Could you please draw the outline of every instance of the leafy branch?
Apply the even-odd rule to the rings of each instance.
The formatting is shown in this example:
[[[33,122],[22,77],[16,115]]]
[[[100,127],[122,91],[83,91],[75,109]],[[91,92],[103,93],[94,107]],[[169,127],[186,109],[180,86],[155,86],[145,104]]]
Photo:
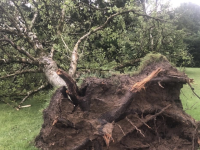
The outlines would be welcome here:
[[[7,78],[18,75],[22,74],[31,73],[35,73],[42,72],[42,70],[40,69],[35,69],[37,70],[33,69],[27,69],[29,70],[16,71],[15,73],[7,75],[0,77],[0,79],[4,79]]]
[[[3,41],[10,43],[12,46],[22,54],[23,54],[29,58],[34,61],[35,61],[37,60],[26,51],[21,48],[21,47],[17,45],[11,40],[5,37],[3,38],[5,39],[0,39],[0,42]]]
[[[80,38],[79,39],[75,45],[73,50],[71,58],[71,62],[70,66],[69,73],[71,76],[75,76],[74,75],[76,71],[78,58],[78,52],[79,44],[85,39],[92,34],[97,32],[97,31],[101,30],[106,27],[107,24],[115,17],[119,15],[126,14],[130,12],[131,12],[139,16],[141,16],[145,17],[159,21],[166,21],[159,18],[152,17],[146,14],[142,14],[135,11],[136,10],[131,9],[131,10],[124,11],[115,13],[115,14],[109,16],[105,22],[101,25],[94,29],[92,29],[87,33]]]
[[[39,62],[30,60],[30,59],[19,57],[10,57],[7,59],[0,59],[0,64],[4,64],[17,63],[22,63],[34,65],[39,65]]]

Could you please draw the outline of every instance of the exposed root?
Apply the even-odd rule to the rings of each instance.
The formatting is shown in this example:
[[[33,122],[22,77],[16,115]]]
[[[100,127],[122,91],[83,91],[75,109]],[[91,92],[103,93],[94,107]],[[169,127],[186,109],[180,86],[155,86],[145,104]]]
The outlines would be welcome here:
[[[109,147],[109,144],[111,140],[114,142],[114,139],[113,139],[111,134],[107,133],[103,135],[103,138],[105,142],[107,147]]]
[[[137,116],[136,116],[142,123],[150,129],[153,129],[151,127],[140,118]]]
[[[142,136],[145,137],[145,136],[140,129],[137,128],[137,126],[135,126],[133,122],[129,119],[126,117],[126,120],[138,131],[139,131]]]
[[[191,89],[194,95],[196,95],[196,97],[200,99],[200,95],[199,97],[194,90],[195,89],[191,86],[190,82],[191,84],[190,78],[187,82]],[[193,83],[193,80],[192,81]]]
[[[58,117],[55,117],[57,118],[53,121],[52,126],[54,126],[58,121]]]
[[[79,91],[73,79],[59,69],[57,73],[67,82],[68,89],[61,87],[57,90],[53,96],[47,109],[45,109],[43,114],[44,118],[44,123],[40,133],[36,139],[36,146],[41,149],[64,150],[80,150],[87,149],[104,150],[109,148],[110,150],[133,149],[139,149],[143,150],[150,149],[169,149],[186,150],[190,149],[196,150],[198,146],[197,140],[198,130],[197,132],[198,123],[183,111],[183,108],[179,97],[182,86],[187,83],[188,77],[174,68],[167,62],[160,62],[162,63],[147,66],[140,74],[133,77],[127,75],[113,76],[107,79],[87,78],[83,83]],[[73,106],[77,102],[76,108]],[[69,99],[73,101],[72,103]]]
[[[170,104],[165,107],[159,112],[154,115],[151,115],[147,117],[144,119],[142,119],[142,123],[139,123],[139,125],[137,125],[137,129],[143,125],[143,122],[147,123],[149,121],[153,119],[161,114],[172,105]],[[135,125],[133,129],[130,129],[132,130],[124,135],[126,136],[124,136],[119,140],[121,140],[130,133],[134,131],[136,129]]]
[[[158,84],[161,88],[164,88],[159,81]]]
[[[122,128],[119,124],[116,123],[117,126],[119,127],[125,137],[125,134]]]

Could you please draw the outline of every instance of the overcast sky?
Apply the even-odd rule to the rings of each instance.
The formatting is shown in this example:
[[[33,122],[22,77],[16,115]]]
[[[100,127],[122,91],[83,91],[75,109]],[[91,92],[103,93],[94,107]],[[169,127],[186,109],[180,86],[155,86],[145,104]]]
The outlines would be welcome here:
[[[181,3],[188,2],[194,3],[200,5],[200,0],[171,0],[171,5],[172,3],[173,7],[178,7]]]

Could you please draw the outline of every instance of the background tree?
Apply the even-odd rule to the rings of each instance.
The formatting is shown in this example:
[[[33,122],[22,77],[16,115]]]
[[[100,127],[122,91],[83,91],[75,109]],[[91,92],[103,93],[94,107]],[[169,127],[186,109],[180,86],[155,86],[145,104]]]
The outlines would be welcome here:
[[[136,0],[116,0],[106,1],[102,0],[94,1],[88,0],[74,1],[68,0],[64,1],[60,0],[47,0],[37,1],[17,0],[5,1],[0,1],[0,10],[1,14],[0,21],[0,61],[1,65],[0,82],[2,88],[1,101],[21,99],[25,95],[20,104],[31,94],[45,87],[50,84],[55,87],[66,85],[60,77],[56,73],[58,66],[65,70],[69,70],[69,75],[74,76],[78,67],[79,70],[84,69],[94,69],[101,70],[105,68],[124,71],[127,67],[132,66],[136,63],[149,52],[155,53],[159,52],[167,56],[172,62],[176,62],[183,56],[187,57],[187,53],[185,50],[185,46],[182,41],[184,34],[182,30],[177,31],[170,16],[168,5],[161,4],[159,1],[154,2],[149,0],[147,5],[144,1]],[[146,6],[152,8],[147,10]],[[158,6],[160,11],[158,12]]]
[[[178,14],[177,27],[177,29],[180,30],[180,29],[185,31],[187,35],[184,39],[184,43],[188,44],[187,45],[188,52],[193,56],[193,64],[191,65],[198,67],[200,66],[200,51],[199,47],[200,43],[200,33],[199,35],[200,29],[200,6],[197,5],[192,3],[184,3],[174,11]]]

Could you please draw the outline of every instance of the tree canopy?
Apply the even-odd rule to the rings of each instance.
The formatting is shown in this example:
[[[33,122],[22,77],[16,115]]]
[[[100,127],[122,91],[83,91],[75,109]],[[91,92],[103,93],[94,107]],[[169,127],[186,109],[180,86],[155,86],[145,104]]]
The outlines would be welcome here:
[[[141,0],[94,0],[96,1],[88,0],[28,0],[2,0],[0,3],[0,60],[0,67],[2,71],[0,73],[0,82],[2,89],[0,94],[0,98],[3,102],[12,100],[14,103],[18,99],[22,99],[21,103],[31,94],[45,87],[50,84],[55,87],[65,85],[62,79],[56,73],[57,69],[69,70],[69,75],[74,76],[77,71],[92,70],[117,70],[124,71],[129,70],[134,66],[136,66],[142,57],[149,53],[160,53],[166,56],[172,63],[189,63],[191,58],[186,49],[186,46],[183,40],[186,35],[182,28],[179,29],[176,24],[177,16],[173,16],[174,12],[169,9],[169,5],[164,3],[160,0],[155,1],[151,0],[147,1]]]

